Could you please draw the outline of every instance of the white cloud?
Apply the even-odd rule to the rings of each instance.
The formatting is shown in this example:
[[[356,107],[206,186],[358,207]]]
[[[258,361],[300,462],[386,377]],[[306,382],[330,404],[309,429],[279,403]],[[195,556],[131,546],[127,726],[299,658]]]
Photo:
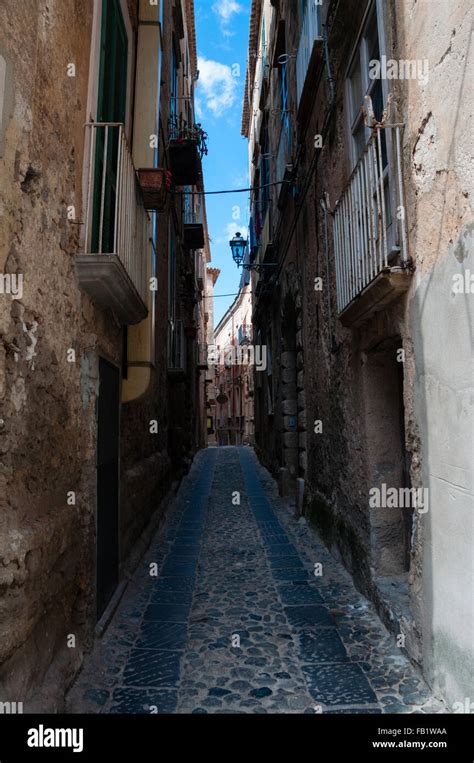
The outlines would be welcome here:
[[[219,116],[233,106],[236,101],[238,86],[238,80],[232,74],[231,67],[218,62],[199,57],[198,62],[198,68],[200,73],[199,82],[199,86],[197,94],[199,114],[207,108],[215,116]]]
[[[235,175],[232,179],[232,186],[238,189],[243,188],[247,188],[249,185],[249,174],[247,170],[243,172]]]
[[[212,10],[218,15],[222,33],[226,36],[232,36],[234,33],[229,27],[232,20],[233,16],[243,11],[244,7],[234,0],[218,0],[212,5]]]
[[[247,226],[242,223],[238,221],[233,221],[228,223],[224,226],[222,235],[214,239],[214,243],[219,244],[227,244],[235,236],[237,232],[241,232],[240,233],[245,240],[248,235],[248,231]]]

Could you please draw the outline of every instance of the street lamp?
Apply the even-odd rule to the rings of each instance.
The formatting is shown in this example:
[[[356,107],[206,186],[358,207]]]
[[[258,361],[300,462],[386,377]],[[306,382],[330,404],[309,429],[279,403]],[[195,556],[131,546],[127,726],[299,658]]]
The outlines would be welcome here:
[[[234,261],[238,267],[242,266],[244,259],[247,246],[247,241],[242,237],[240,232],[237,232],[234,237],[229,243],[232,251],[232,256]]]

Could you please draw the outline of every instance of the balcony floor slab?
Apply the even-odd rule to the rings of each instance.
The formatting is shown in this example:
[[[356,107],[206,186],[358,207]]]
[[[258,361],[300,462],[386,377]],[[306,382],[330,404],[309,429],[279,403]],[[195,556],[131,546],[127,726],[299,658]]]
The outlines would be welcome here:
[[[123,325],[131,325],[139,323],[147,317],[148,309],[128,275],[124,266],[116,254],[77,254],[76,259],[76,270],[78,275],[80,288],[87,293],[94,302],[102,308],[112,310],[118,321]]]
[[[348,305],[338,316],[345,327],[358,327],[375,314],[380,311],[409,289],[413,272],[399,268],[388,268],[377,275]]]

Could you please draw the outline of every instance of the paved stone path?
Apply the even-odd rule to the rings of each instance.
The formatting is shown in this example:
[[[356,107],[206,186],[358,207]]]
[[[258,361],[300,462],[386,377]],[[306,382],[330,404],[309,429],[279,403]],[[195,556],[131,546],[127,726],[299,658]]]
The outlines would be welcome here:
[[[294,520],[292,508],[277,495],[275,483],[259,464],[251,448],[212,448],[198,453],[191,472],[182,483],[174,505],[135,574],[104,636],[98,641],[68,697],[68,712],[141,713],[327,713],[380,713],[447,712],[446,707],[431,692],[379,620],[371,604],[355,590],[347,573],[330,555],[309,526]],[[152,563],[158,564],[159,577],[149,575]],[[315,564],[322,564],[322,576],[315,577]]]

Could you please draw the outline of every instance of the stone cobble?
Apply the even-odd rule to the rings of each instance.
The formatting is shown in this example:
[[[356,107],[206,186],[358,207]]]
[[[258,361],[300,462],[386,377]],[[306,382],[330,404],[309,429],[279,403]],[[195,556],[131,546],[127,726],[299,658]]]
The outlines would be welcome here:
[[[290,503],[278,497],[274,482],[250,449],[228,447],[201,451],[181,486],[173,506],[131,581],[107,631],[95,646],[68,696],[69,712],[118,713],[414,713],[447,712],[442,700],[435,697],[380,621],[371,605],[353,586],[350,577],[303,521],[296,522]],[[158,566],[159,577],[150,574],[153,564]]]

